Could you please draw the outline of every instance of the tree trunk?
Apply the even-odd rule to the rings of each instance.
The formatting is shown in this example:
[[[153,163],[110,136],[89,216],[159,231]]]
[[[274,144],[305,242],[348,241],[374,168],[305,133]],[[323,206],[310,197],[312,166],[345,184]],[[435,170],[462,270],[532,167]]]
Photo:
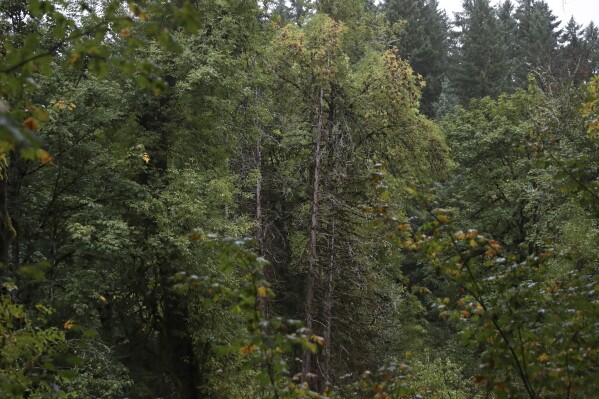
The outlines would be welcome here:
[[[307,330],[311,333],[313,328],[314,310],[314,296],[315,274],[317,266],[318,256],[317,248],[318,228],[319,196],[320,185],[321,147],[323,100],[324,93],[323,89],[320,89],[319,96],[317,114],[317,120],[315,136],[314,166],[313,177],[313,191],[311,209],[310,240],[310,251],[307,275],[306,288],[305,317]],[[308,349],[304,350],[303,359],[301,381],[306,382],[311,372],[311,366],[312,358],[311,353]]]
[[[10,250],[11,245],[16,233],[11,220],[9,212],[9,190],[8,157],[6,154],[0,155],[0,263],[3,269],[3,277],[13,277],[13,271],[11,267]]]
[[[330,380],[330,372],[331,368],[330,364],[331,354],[331,340],[332,336],[331,332],[332,328],[332,314],[333,302],[332,298],[333,290],[333,278],[335,267],[335,219],[334,210],[332,211],[333,216],[332,229],[329,250],[330,248],[330,257],[326,275],[326,289],[323,306],[325,330],[324,331],[324,343],[322,359],[321,375],[323,384],[323,391]]]
[[[261,141],[260,136],[256,143],[255,157],[256,169],[258,171],[258,175],[256,179],[255,196],[255,219],[257,224],[256,235],[256,246],[258,255],[262,256],[264,255],[265,239],[265,231],[264,220],[262,210],[262,174]],[[258,305],[263,317],[266,319],[270,318],[272,305],[269,297],[258,297]],[[269,280],[268,273],[270,266],[266,265],[263,272],[266,280]]]

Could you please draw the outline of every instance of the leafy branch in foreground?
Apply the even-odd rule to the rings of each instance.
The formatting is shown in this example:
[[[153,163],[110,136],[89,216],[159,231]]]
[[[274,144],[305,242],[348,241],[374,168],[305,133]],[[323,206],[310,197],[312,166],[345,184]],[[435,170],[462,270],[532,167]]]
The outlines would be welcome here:
[[[549,249],[537,255],[524,255],[519,251],[506,249],[498,242],[481,234],[478,230],[462,231],[452,225],[451,212],[437,207],[431,211],[426,221],[420,225],[398,224],[396,238],[403,247],[419,259],[425,268],[427,264],[443,277],[447,284],[446,297],[437,299],[435,305],[441,318],[449,318],[455,325],[464,344],[480,352],[480,374],[475,380],[493,390],[498,397],[526,397],[530,398],[553,397],[582,397],[598,388],[595,377],[599,361],[599,356],[596,323],[599,318],[599,276],[588,270],[570,270],[563,280],[557,281],[550,278],[549,261],[560,256]],[[413,189],[413,194],[422,201],[431,204],[431,199]]]
[[[248,239],[219,238],[211,235],[205,237],[199,231],[191,235],[194,240],[205,239],[207,245],[215,245],[221,256],[221,267],[223,272],[238,275],[240,283],[233,288],[218,277],[190,275],[182,272],[174,276],[174,290],[182,294],[190,290],[200,290],[204,295],[207,303],[223,301],[230,305],[230,311],[241,316],[245,322],[247,335],[238,338],[228,346],[220,348],[219,353],[224,356],[240,356],[246,360],[245,367],[256,372],[257,385],[254,392],[254,398],[273,398],[320,397],[317,393],[310,391],[306,385],[296,385],[290,378],[290,368],[287,361],[288,354],[299,348],[316,353],[318,345],[322,345],[322,338],[314,335],[302,326],[301,321],[277,317],[269,319],[264,318],[260,309],[260,302],[275,296],[263,274],[263,268],[269,263],[263,258],[258,256],[249,249],[252,242]]]
[[[355,378],[349,375],[344,378],[344,386],[330,386],[322,394],[311,390],[306,382],[299,384],[299,374],[290,376],[292,365],[288,362],[295,352],[308,350],[315,354],[320,346],[324,345],[324,339],[302,326],[301,321],[279,317],[265,319],[260,308],[260,302],[269,298],[274,298],[274,294],[263,274],[263,268],[269,263],[251,251],[252,241],[248,239],[218,238],[214,235],[205,235],[198,231],[191,235],[192,240],[203,240],[208,245],[214,245],[221,255],[222,272],[236,274],[240,279],[239,285],[233,287],[218,277],[190,275],[182,272],[173,277],[174,283],[173,289],[182,295],[191,290],[200,290],[204,295],[206,305],[218,301],[229,304],[230,311],[241,316],[246,324],[246,334],[219,350],[221,356],[240,356],[245,359],[245,368],[255,371],[257,384],[252,397],[256,399],[315,398],[363,399],[420,398],[412,382],[411,368],[407,365],[392,363],[374,372],[367,371]]]

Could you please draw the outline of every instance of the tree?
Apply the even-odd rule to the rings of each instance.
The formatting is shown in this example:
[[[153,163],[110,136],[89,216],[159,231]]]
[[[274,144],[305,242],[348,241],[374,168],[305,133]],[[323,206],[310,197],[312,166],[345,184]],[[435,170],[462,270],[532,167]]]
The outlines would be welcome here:
[[[521,0],[516,11],[516,18],[518,21],[518,34],[517,41],[519,50],[518,53],[519,63],[517,75],[518,82],[521,87],[526,85],[528,72],[549,72],[553,70],[552,60],[557,49],[558,41],[561,31],[556,29],[561,23],[551,11],[547,3],[542,0]]]
[[[588,76],[593,76],[599,74],[599,28],[591,21],[584,31],[584,45],[587,53],[588,61],[587,72]]]
[[[564,27],[563,32],[559,39],[561,45],[560,49],[559,74],[563,75],[562,80],[569,80],[577,83],[587,78],[586,72],[588,59],[583,42],[583,32],[582,25],[578,25],[572,16],[567,25]]]
[[[256,26],[257,6],[253,1],[230,4],[132,4],[130,13],[111,3],[86,12],[70,8],[59,14],[51,3],[29,2],[30,21],[39,14],[40,37],[29,41],[27,51],[6,52],[1,94],[13,109],[3,109],[5,140],[6,200],[4,205],[17,236],[4,240],[12,267],[3,269],[6,280],[15,280],[20,288],[15,300],[29,307],[37,304],[55,308],[49,324],[64,330],[69,350],[84,354],[84,360],[69,368],[80,376],[60,381],[59,390],[86,396],[120,396],[143,397],[154,395],[189,398],[220,393],[233,396],[252,389],[238,378],[238,359],[231,359],[231,371],[214,377],[230,360],[216,357],[216,348],[231,331],[239,331],[241,321],[234,316],[215,319],[223,305],[204,308],[202,297],[196,294],[182,299],[172,289],[174,275],[181,270],[207,274],[220,257],[190,243],[188,234],[199,225],[233,235],[248,231],[249,221],[238,217],[239,224],[230,223],[235,208],[233,182],[226,160],[227,148],[217,146],[226,139],[228,122],[210,116],[226,108],[233,113],[228,81],[236,71],[231,62],[244,62],[243,54]],[[47,279],[32,283],[20,275],[26,270],[36,270]],[[187,33],[201,26],[206,31],[193,37]],[[4,45],[18,48],[21,36],[13,36],[15,42]],[[26,140],[17,142],[14,136],[23,130]],[[232,374],[241,385],[225,383]],[[32,85],[24,90],[14,90],[14,86]],[[39,263],[50,265],[41,269],[34,267]],[[14,123],[24,126],[13,130]]]
[[[465,0],[463,4],[464,11],[457,16],[456,24],[461,30],[453,74],[452,82],[462,102],[466,103],[470,98],[481,98],[487,96],[497,96],[508,81],[509,62],[506,45],[503,40],[500,24],[495,11],[490,5],[489,0]]]
[[[31,294],[44,283],[45,273],[55,265],[42,255],[57,248],[43,241],[47,219],[38,220],[39,224],[29,224],[28,204],[22,197],[31,175],[43,175],[52,164],[53,157],[42,146],[43,129],[55,122],[58,112],[75,109],[73,103],[55,99],[43,93],[57,76],[56,71],[68,64],[72,69],[66,75],[80,79],[87,73],[100,74],[110,65],[120,65],[125,69],[134,65],[120,59],[106,59],[107,36],[129,48],[136,46],[126,39],[126,33],[136,17],[143,17],[141,9],[135,9],[126,17],[118,3],[105,3],[105,9],[91,7],[83,1],[78,6],[87,11],[85,17],[74,13],[74,8],[49,2],[3,1],[0,5],[0,25],[3,37],[1,56],[3,66],[0,72],[0,97],[1,171],[0,206],[2,213],[0,230],[3,288],[2,297],[2,313],[7,315],[5,336],[12,337],[3,348],[2,372],[7,378],[7,386],[2,386],[2,391],[15,395],[46,395],[53,391],[58,395],[71,395],[69,384],[77,370],[72,363],[62,367],[65,357],[71,357],[74,345],[66,340],[66,331],[73,327],[69,319],[60,319],[49,306],[48,299],[40,300]],[[129,382],[111,380],[115,394]],[[27,233],[32,230],[36,238],[41,238],[37,246],[28,240]],[[30,198],[38,200],[37,207],[43,206],[41,197],[37,193]],[[160,84],[154,86],[146,79],[147,87],[160,88]],[[143,76],[152,72],[153,68],[147,68]],[[35,308],[43,315],[35,318]],[[58,194],[59,186],[54,185],[54,194]]]
[[[429,193],[412,191],[429,208],[429,215],[412,224],[401,224],[397,228],[403,238],[403,247],[420,254],[421,261],[430,265],[446,279],[435,306],[441,317],[453,320],[465,344],[480,352],[481,363],[476,380],[500,396],[538,398],[545,397],[587,397],[597,388],[593,375],[598,363],[597,356],[586,349],[596,346],[596,335],[584,326],[595,323],[598,316],[594,304],[596,293],[587,289],[596,285],[596,251],[591,243],[596,234],[597,196],[592,189],[591,176],[597,165],[595,127],[597,83],[592,82],[586,95],[579,90],[544,93],[532,81],[527,92],[519,90],[511,96],[503,95],[496,102],[486,99],[471,103],[471,110],[459,109],[445,120],[450,145],[458,152],[454,188],[436,198]],[[578,109],[582,95],[587,97],[582,112]]]
[[[398,185],[405,184],[406,179],[428,176],[445,163],[444,146],[433,125],[418,113],[419,82],[406,62],[401,60],[395,50],[379,51],[372,49],[354,63],[351,56],[352,45],[344,40],[348,32],[344,24],[324,14],[316,14],[303,29],[287,26],[282,28],[273,48],[276,74],[271,128],[274,142],[261,152],[268,161],[262,164],[262,183],[270,198],[280,198],[280,204],[270,204],[263,214],[276,215],[279,233],[287,234],[289,263],[279,265],[274,274],[303,287],[300,296],[289,285],[279,285],[281,292],[287,293],[287,313],[291,308],[306,320],[306,327],[325,338],[322,355],[317,356],[304,352],[301,378],[322,390],[342,373],[373,366],[378,358],[376,342],[381,333],[378,321],[389,307],[385,303],[386,293],[377,287],[387,286],[392,291],[392,284],[385,283],[384,273],[375,268],[377,259],[384,259],[383,243],[367,229],[375,208],[370,207],[369,213],[360,212],[359,206],[370,202],[375,193],[372,187],[364,186],[374,159],[387,160],[397,175]],[[341,348],[359,344],[366,346],[360,356],[346,355]],[[366,296],[367,289],[372,289],[381,295]],[[405,161],[410,157],[422,160],[415,163]],[[289,265],[294,265],[296,271],[289,270]]]
[[[383,3],[383,9],[388,20],[392,24],[400,24],[401,28],[397,41],[397,46],[402,57],[409,61],[416,73],[422,75],[426,84],[422,91],[421,110],[430,117],[433,113],[433,103],[438,100],[442,90],[442,81],[447,71],[447,60],[449,48],[448,33],[448,21],[444,11],[439,9],[439,3],[435,0],[430,1],[418,0],[389,0]]]
[[[506,50],[506,56],[508,60],[507,67],[507,78],[503,87],[500,87],[501,92],[513,92],[517,87],[516,71],[518,66],[519,61],[517,57],[518,53],[517,36],[518,38],[518,24],[515,18],[514,7],[515,7],[511,0],[506,0],[502,3],[498,4],[497,9],[498,20],[502,38],[503,45]]]

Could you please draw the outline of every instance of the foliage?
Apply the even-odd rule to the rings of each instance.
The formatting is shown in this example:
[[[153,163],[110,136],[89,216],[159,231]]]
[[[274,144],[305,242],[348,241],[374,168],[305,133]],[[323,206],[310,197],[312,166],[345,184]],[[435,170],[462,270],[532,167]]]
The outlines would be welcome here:
[[[403,247],[417,253],[450,284],[436,303],[440,317],[450,319],[459,330],[462,341],[481,353],[481,373],[475,381],[493,390],[501,397],[587,397],[596,389],[593,374],[597,366],[595,325],[598,315],[596,311],[597,277],[593,246],[583,233],[571,230],[582,219],[576,219],[576,211],[586,220],[595,220],[595,198],[590,192],[584,170],[575,169],[581,146],[589,146],[577,109],[572,113],[563,108],[557,125],[544,118],[555,115],[555,100],[563,106],[571,94],[550,98],[543,96],[536,88],[528,93],[520,92],[494,102],[486,100],[472,104],[472,109],[456,111],[461,122],[446,125],[450,134],[459,134],[460,139],[449,139],[454,146],[460,146],[457,169],[465,174],[456,178],[457,191],[462,193],[454,203],[459,212],[438,206],[443,203],[426,193],[412,192],[430,208],[429,216],[414,226],[406,224],[399,227]],[[510,212],[502,216],[502,220],[525,222],[524,227],[502,225],[499,218],[489,223],[488,215],[498,216],[501,209]],[[468,203],[479,205],[487,195],[491,196],[489,204],[464,219],[462,210],[472,210]],[[476,229],[460,230],[459,226],[474,224],[501,238],[502,243],[482,234]],[[591,95],[581,113],[589,120],[589,105],[595,100]],[[590,244],[588,256],[580,255],[579,245]],[[544,207],[549,210],[536,215],[526,212]],[[545,131],[538,137],[536,124],[543,124]],[[595,230],[592,226],[587,232],[589,239]],[[587,164],[595,163],[594,159],[585,157]],[[533,106],[527,110],[522,100]],[[518,230],[528,233],[517,237]],[[551,221],[543,224],[542,220],[548,217]],[[505,134],[512,133],[515,141]],[[527,198],[532,191],[534,200]],[[506,232],[516,233],[517,239]]]
[[[273,297],[274,293],[262,274],[267,261],[247,249],[251,242],[231,238],[219,239],[213,234],[206,235],[200,231],[192,233],[192,240],[208,240],[218,247],[222,261],[221,266],[226,273],[234,273],[241,277],[240,286],[232,287],[218,277],[190,275],[182,271],[174,277],[174,289],[182,294],[191,290],[200,290],[206,298],[205,306],[214,301],[228,301],[232,312],[242,315],[247,332],[219,349],[220,355],[239,356],[243,358],[244,367],[256,370],[255,377],[257,383],[252,398],[276,398],[299,397],[310,394],[307,389],[295,389],[289,378],[289,368],[286,356],[296,345],[316,353],[318,343],[322,345],[322,338],[301,327],[301,321],[278,317],[267,320],[263,317],[259,306],[260,302]]]
[[[518,255],[504,252],[500,244],[481,235],[475,229],[465,232],[451,228],[448,215],[439,209],[432,212],[433,219],[415,231],[405,245],[417,250],[453,284],[457,297],[440,299],[437,304],[441,317],[449,317],[458,325],[463,343],[481,349],[481,374],[476,380],[495,390],[500,397],[517,397],[523,394],[531,399],[548,395],[584,397],[595,389],[593,374],[598,360],[593,349],[597,345],[593,325],[598,316],[594,302],[596,291],[597,277],[587,271],[570,271],[566,279],[559,283],[547,279],[547,259],[553,255],[549,252],[520,261]],[[511,372],[506,375],[496,372],[506,368]]]
[[[468,0],[452,31],[436,0],[267,1],[241,0],[121,1],[0,0],[0,282],[0,397],[199,398],[298,398],[591,397],[597,388],[596,314],[599,208],[596,179],[598,80],[589,78],[597,68],[597,27],[583,29],[572,19],[562,33],[544,1],[505,2],[493,9],[486,0]],[[538,80],[525,80],[531,69]],[[426,119],[435,112],[441,123]]]
[[[0,333],[3,337],[0,349],[0,392],[4,397],[23,398],[27,397],[40,398],[51,396],[63,398],[76,397],[77,392],[65,392],[61,386],[72,378],[72,372],[69,368],[73,366],[64,356],[66,352],[65,330],[46,326],[47,319],[54,311],[41,304],[36,305],[35,314],[31,314],[21,305],[13,303],[8,296],[3,296],[0,311],[2,318],[0,322]],[[70,327],[65,322],[65,328]],[[60,359],[62,364],[57,363]]]
[[[399,25],[399,33],[397,38],[391,37],[392,43],[396,45],[402,58],[408,61],[417,74],[421,74],[426,84],[422,91],[421,110],[427,115],[433,115],[432,104],[438,100],[442,92],[443,76],[446,71],[447,56],[449,48],[448,31],[448,19],[444,11],[440,10],[437,0],[428,1],[420,0],[388,0],[382,5],[389,23]]]
[[[504,91],[508,77],[505,70],[508,70],[507,45],[503,40],[501,32],[501,24],[498,18],[497,13],[488,0],[466,0],[463,2],[464,12],[456,19],[456,24],[462,31],[456,53],[456,63],[453,76],[458,93],[463,102],[473,98],[481,98],[487,96],[495,96]]]

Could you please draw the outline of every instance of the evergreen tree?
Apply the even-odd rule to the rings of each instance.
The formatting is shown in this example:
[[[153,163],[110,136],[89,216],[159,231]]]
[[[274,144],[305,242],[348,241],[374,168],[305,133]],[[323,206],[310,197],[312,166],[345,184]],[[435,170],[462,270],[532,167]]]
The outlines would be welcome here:
[[[586,76],[593,76],[599,74],[599,28],[591,21],[584,31],[584,46],[586,51],[587,57]]]
[[[553,58],[557,50],[558,44],[558,39],[561,33],[557,28],[560,24],[560,22],[550,9],[547,3],[542,0],[521,0],[516,12],[516,18],[518,21],[518,34],[517,38],[518,50],[518,57],[517,80],[520,87],[526,86],[529,72],[551,72],[553,68]]]
[[[448,30],[449,30],[447,17],[444,11],[439,8],[438,0],[386,0],[382,6],[388,20],[391,24],[400,24],[401,28],[397,42],[397,46],[402,57],[409,61],[415,72],[423,76],[426,84],[422,91],[421,110],[428,116],[433,115],[433,104],[441,94],[443,78],[447,71],[447,60],[449,48]]]
[[[290,0],[291,8],[291,15],[295,24],[299,26],[304,23],[304,19],[313,9],[314,5],[312,0]]]
[[[515,18],[515,8],[514,3],[510,0],[506,0],[502,3],[499,3],[497,12],[502,39],[504,48],[505,48],[507,60],[507,78],[503,87],[500,87],[501,92],[512,92],[517,88],[516,73],[518,61],[517,56],[518,47],[517,46],[518,24]]]
[[[487,96],[497,96],[506,85],[509,78],[509,60],[500,24],[495,11],[491,6],[489,0],[464,0],[463,5],[464,11],[457,15],[456,25],[461,29],[461,33],[455,55],[453,77],[452,81],[461,100],[464,103],[473,98],[481,98]]]
[[[378,51],[372,48],[354,63],[349,54],[354,48],[344,37],[351,34],[346,25],[318,12],[304,28],[284,27],[274,48],[276,79],[274,83],[271,127],[274,141],[266,145],[261,154],[270,161],[262,163],[262,192],[269,192],[269,203],[264,202],[263,215],[276,218],[265,223],[277,226],[278,233],[287,235],[279,241],[289,247],[286,251],[276,251],[285,262],[276,261],[275,276],[285,276],[286,283],[274,284],[281,287],[283,310],[305,319],[306,327],[325,338],[322,354],[316,356],[304,350],[301,374],[303,380],[323,390],[327,382],[337,382],[340,374],[371,367],[383,356],[377,344],[386,334],[382,325],[395,325],[395,329],[404,329],[396,312],[384,315],[390,310],[385,298],[397,297],[401,308],[406,299],[397,287],[385,277],[385,273],[400,274],[400,270],[377,268],[377,261],[385,262],[384,242],[377,231],[367,233],[374,214],[387,212],[387,206],[375,208],[371,201],[378,196],[373,187],[365,184],[374,160],[386,160],[396,177],[395,186],[404,185],[408,178],[425,178],[444,164],[443,146],[433,125],[417,112],[419,83],[408,64],[392,50]],[[358,357],[344,353],[343,348],[359,344],[364,348]],[[388,201],[390,193],[378,193],[384,202]],[[365,296],[366,289],[378,294]],[[413,163],[406,160],[417,158],[422,161]],[[361,213],[359,205],[369,210]]]
[[[586,73],[588,57],[584,42],[582,25],[578,25],[572,16],[568,23],[564,28],[559,40],[560,45],[559,57],[556,74],[560,76],[561,80],[568,81],[579,82],[587,78]]]

